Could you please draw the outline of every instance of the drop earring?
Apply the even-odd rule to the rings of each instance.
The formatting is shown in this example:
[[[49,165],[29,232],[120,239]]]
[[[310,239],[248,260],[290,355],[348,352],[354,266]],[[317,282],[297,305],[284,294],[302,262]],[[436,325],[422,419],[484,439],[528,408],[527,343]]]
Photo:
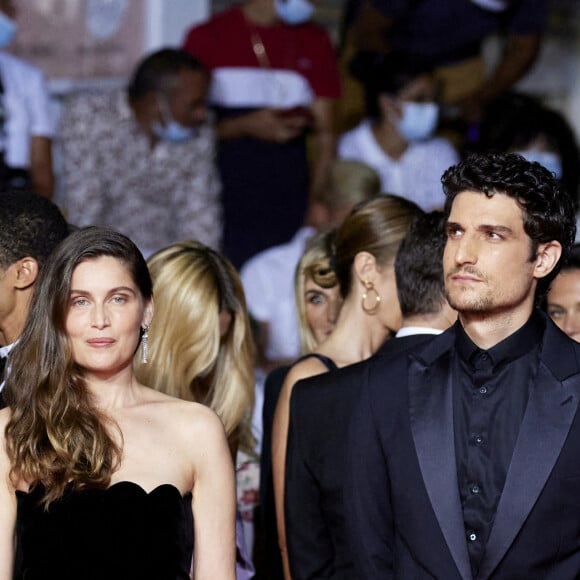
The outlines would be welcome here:
[[[364,312],[370,315],[372,315],[377,312],[381,302],[381,298],[376,289],[372,281],[362,281],[365,289],[362,295],[361,305]],[[365,303],[369,297],[370,293],[374,293],[374,304],[370,307]]]
[[[141,340],[141,363],[146,364],[148,361],[148,354],[149,324],[143,328]]]

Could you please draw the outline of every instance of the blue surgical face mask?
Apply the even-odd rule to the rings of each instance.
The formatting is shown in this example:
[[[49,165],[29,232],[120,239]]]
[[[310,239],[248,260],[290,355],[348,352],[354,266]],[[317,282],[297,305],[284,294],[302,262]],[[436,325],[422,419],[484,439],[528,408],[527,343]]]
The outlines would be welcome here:
[[[314,10],[314,6],[309,0],[275,0],[275,9],[279,19],[286,24],[291,25],[296,25],[305,23],[312,17]]]
[[[433,134],[437,126],[439,112],[439,108],[437,104],[432,102],[426,103],[408,102],[404,100],[401,104],[402,110],[402,116],[396,119],[395,122],[397,129],[401,135],[406,141],[411,142],[421,141],[430,138]]]
[[[557,153],[548,151],[539,151],[531,149],[532,150],[527,150],[515,151],[527,160],[531,162],[537,162],[549,171],[555,175],[556,179],[562,179],[562,162],[560,157]]]
[[[16,23],[13,19],[9,18],[7,15],[0,11],[0,48],[7,46],[12,40],[15,34],[17,28]]]
[[[164,124],[154,121],[151,126],[153,132],[160,140],[175,143],[183,143],[193,138],[195,134],[195,129],[182,125],[173,118],[168,104],[164,96],[158,96],[158,102]]]

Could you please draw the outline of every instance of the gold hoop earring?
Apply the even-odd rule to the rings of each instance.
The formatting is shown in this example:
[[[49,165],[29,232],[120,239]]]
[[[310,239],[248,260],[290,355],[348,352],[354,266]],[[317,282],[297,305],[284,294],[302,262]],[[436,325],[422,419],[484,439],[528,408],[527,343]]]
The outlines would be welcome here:
[[[147,364],[148,360],[148,349],[149,329],[149,325],[143,328],[141,340],[141,363]]]
[[[364,312],[370,315],[375,314],[377,311],[381,302],[381,298],[374,286],[373,282],[369,281],[363,281],[363,283],[365,290],[362,295],[361,305]],[[369,307],[365,304],[369,294],[374,292],[375,296],[375,302],[373,306]]]

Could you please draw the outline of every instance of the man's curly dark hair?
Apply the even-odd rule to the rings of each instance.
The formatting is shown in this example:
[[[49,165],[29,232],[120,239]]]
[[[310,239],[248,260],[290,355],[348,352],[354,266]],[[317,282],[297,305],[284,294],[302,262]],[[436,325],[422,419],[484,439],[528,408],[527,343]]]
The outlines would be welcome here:
[[[69,234],[69,228],[63,216],[57,206],[48,199],[30,191],[1,191],[0,196],[0,270],[4,270],[12,264],[26,257],[33,257],[41,269],[52,250]]]
[[[562,245],[562,256],[550,274],[538,281],[535,297],[540,298],[544,295],[566,259],[574,243],[576,232],[574,204],[571,197],[549,171],[536,162],[529,162],[520,155],[512,153],[490,153],[470,156],[456,165],[449,168],[442,176],[443,188],[446,196],[445,215],[449,216],[453,201],[458,194],[467,191],[479,192],[489,197],[499,193],[514,198],[523,210],[524,230],[531,240],[531,260],[535,259],[538,245],[555,240]]]

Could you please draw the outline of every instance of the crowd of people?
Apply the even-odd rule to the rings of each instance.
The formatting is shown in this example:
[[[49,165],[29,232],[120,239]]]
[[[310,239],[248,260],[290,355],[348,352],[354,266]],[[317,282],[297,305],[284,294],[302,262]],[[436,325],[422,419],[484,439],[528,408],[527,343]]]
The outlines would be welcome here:
[[[189,29],[182,46],[159,49],[138,62],[124,90],[79,91],[66,97],[58,130],[49,116],[43,73],[0,51],[0,580],[40,579],[357,580],[440,578],[461,580],[572,578],[580,577],[580,523],[577,456],[580,450],[580,246],[576,243],[580,156],[574,132],[564,116],[536,97],[511,90],[535,61],[548,14],[545,0],[350,0],[345,5],[345,39],[352,59],[343,67],[327,33],[311,20],[318,0],[246,0]],[[482,69],[481,41],[501,26],[507,31],[505,51],[494,70]],[[62,143],[62,208],[55,204],[50,142],[57,133]],[[16,26],[14,2],[0,0],[0,47],[8,44]],[[467,26],[449,33],[460,17]]]

